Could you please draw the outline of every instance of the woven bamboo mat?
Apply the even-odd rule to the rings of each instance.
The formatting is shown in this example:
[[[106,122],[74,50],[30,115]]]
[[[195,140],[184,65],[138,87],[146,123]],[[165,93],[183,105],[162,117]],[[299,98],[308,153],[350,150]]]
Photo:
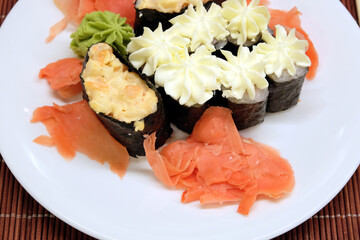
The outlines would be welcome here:
[[[61,221],[45,209],[32,198],[22,187],[14,177],[8,168],[0,154],[0,240],[17,239],[93,239]],[[276,238],[276,240],[289,239],[360,239],[360,167],[356,172],[344,188],[329,204],[308,220],[296,228]],[[11,8],[18,0],[0,0],[0,27]],[[346,7],[355,19],[358,18],[356,10],[355,0],[340,0]]]

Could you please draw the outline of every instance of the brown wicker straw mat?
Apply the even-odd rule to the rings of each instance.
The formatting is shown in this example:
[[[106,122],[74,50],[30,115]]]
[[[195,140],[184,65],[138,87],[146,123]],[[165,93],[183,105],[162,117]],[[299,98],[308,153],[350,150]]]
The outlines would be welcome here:
[[[22,187],[13,176],[0,155],[0,240],[5,239],[74,239],[93,239],[61,221],[45,209],[32,198]],[[277,239],[360,239],[360,167],[356,172],[344,188],[329,204],[308,220],[296,228],[276,238]],[[0,27],[8,13],[17,0],[0,0]],[[355,0],[340,0],[346,7],[355,19],[357,19]]]
[[[6,16],[17,1],[18,0],[0,0],[0,27],[3,22]]]

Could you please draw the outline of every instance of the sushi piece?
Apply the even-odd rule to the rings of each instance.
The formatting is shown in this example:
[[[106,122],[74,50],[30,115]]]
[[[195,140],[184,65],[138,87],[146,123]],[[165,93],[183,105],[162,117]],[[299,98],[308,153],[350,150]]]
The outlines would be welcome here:
[[[295,28],[288,33],[282,25],[276,25],[276,35],[274,38],[269,32],[264,32],[262,37],[265,42],[259,44],[256,48],[256,52],[262,55],[265,63],[265,70],[269,84],[269,96],[267,106],[267,112],[277,112],[285,110],[297,104],[299,99],[305,76],[307,74],[311,61],[305,53],[309,43],[305,40],[299,40],[296,36]]]
[[[146,27],[150,28],[151,30],[155,30],[160,22],[163,26],[164,30],[170,28],[171,24],[169,20],[185,11],[187,7],[191,4],[195,5],[197,1],[201,1],[207,7],[209,7],[213,1],[209,0],[180,0],[176,1],[162,0],[136,0],[135,2],[136,16],[134,26],[134,31],[136,36],[140,36],[143,32],[143,28]]]
[[[295,28],[298,35],[299,34],[298,38],[301,39],[305,38],[308,42],[309,46],[307,52],[306,50],[306,55],[310,58],[311,62],[311,66],[309,67],[309,71],[306,76],[306,80],[313,80],[316,75],[317,70],[319,65],[319,60],[317,51],[310,37],[306,31],[302,28],[300,19],[301,13],[297,8],[298,7],[293,7],[291,10],[287,11],[275,9],[269,9],[271,15],[271,19],[269,23],[269,27],[275,30],[275,26],[279,24],[285,27],[290,29]]]
[[[155,71],[155,84],[162,88],[163,98],[166,99],[167,109],[169,109],[170,119],[178,128],[190,134],[195,124],[202,114],[211,104],[209,104],[213,101],[215,91],[221,88],[219,80],[221,73],[221,69],[217,58],[203,45],[201,47],[197,48],[195,52],[191,54],[184,48],[184,54],[175,56],[173,61],[162,65]]]
[[[223,16],[228,22],[227,30],[231,33],[228,37],[228,44],[222,49],[230,51],[235,55],[240,45],[250,47],[256,44],[261,41],[262,31],[267,31],[270,18],[270,14],[268,9],[266,6],[260,5],[260,0],[251,0],[248,4],[248,0],[227,0],[222,3],[223,11]]]
[[[220,50],[226,59],[227,60],[220,60],[223,70],[223,74],[220,79],[222,86],[222,96],[224,99],[223,105],[231,109],[233,118],[238,130],[239,130],[251,127],[263,122],[265,117],[268,92],[268,84],[264,70],[264,64],[260,56],[255,51],[251,51],[246,47],[240,47],[236,57],[230,51]]]
[[[156,131],[158,139],[156,143],[157,147],[163,145],[170,136],[172,132],[169,122],[166,117],[164,108],[161,96],[152,84],[148,81],[144,75],[139,75],[125,59],[109,45],[105,43],[99,43],[91,46],[84,60],[84,68],[81,74],[84,98],[88,101],[89,105],[114,138],[126,147],[131,156],[143,156],[145,153],[143,147],[144,136]]]

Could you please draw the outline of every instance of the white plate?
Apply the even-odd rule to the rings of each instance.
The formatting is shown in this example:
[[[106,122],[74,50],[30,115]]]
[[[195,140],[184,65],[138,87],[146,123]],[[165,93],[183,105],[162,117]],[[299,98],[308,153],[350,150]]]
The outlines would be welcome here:
[[[290,230],[310,217],[328,203],[342,188],[359,165],[360,108],[356,105],[360,83],[358,74],[360,65],[360,31],[354,20],[338,0],[298,1],[287,1],[273,0],[273,7],[287,9],[296,5],[303,13],[303,25],[313,40],[320,56],[320,66],[315,80],[306,82],[298,106],[279,114],[268,114],[263,124],[242,132],[246,136],[275,147],[289,160],[294,169],[296,177],[296,187],[288,197],[277,201],[263,199],[256,202],[248,216],[238,215],[236,204],[203,209],[198,202],[187,204],[180,204],[181,191],[167,189],[156,180],[146,161],[142,159],[132,161],[125,178],[121,180],[109,170],[107,165],[103,166],[81,154],[77,155],[73,161],[67,162],[60,157],[55,148],[46,148],[33,143],[32,139],[47,132],[42,124],[30,124],[33,110],[39,106],[64,103],[50,89],[45,81],[37,78],[39,69],[51,62],[61,58],[74,56],[69,47],[69,35],[74,29],[69,28],[48,45],[44,41],[51,26],[63,17],[50,0],[21,0],[14,8],[0,29],[0,66],[1,70],[0,107],[1,111],[0,126],[0,150],[7,164],[17,179],[36,200],[56,216],[80,230],[95,237],[103,239],[193,239],[240,239],[271,238]]]

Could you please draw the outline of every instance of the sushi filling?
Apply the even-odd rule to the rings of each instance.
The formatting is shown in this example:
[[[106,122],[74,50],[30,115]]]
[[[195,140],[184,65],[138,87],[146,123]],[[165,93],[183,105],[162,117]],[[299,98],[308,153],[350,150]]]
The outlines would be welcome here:
[[[266,101],[269,93],[268,88],[263,89],[255,88],[255,97],[253,98],[250,97],[248,93],[245,93],[241,99],[237,99],[233,97],[228,97],[227,99],[233,103],[238,104],[252,104],[261,102]]]
[[[178,13],[184,8],[190,5],[191,4],[195,5],[199,1],[195,0],[137,0],[135,6],[135,8],[140,10],[145,9],[151,9],[156,10],[163,13]],[[203,4],[204,4],[210,1],[211,0],[202,0]]]
[[[294,75],[293,76],[289,74],[287,70],[284,69],[279,77],[275,74],[273,73],[268,75],[269,78],[274,81],[280,83],[289,81],[295,79],[297,79],[306,75],[308,71],[308,67],[300,67],[296,65],[295,66],[296,70]]]
[[[255,51],[263,56],[263,59],[266,64],[265,67],[265,73],[276,82],[283,82],[289,80],[298,78],[305,75],[311,63],[310,59],[306,54],[306,50],[308,46],[308,42],[305,40],[301,40],[296,37],[295,29],[290,30],[288,34],[286,30],[283,26],[277,25],[276,28],[276,33],[275,37],[265,30],[262,34],[264,42],[257,45]]]
[[[295,29],[291,29],[288,33],[283,26],[277,25],[275,37],[268,32],[263,32],[263,37],[264,43],[261,43],[256,46],[255,51],[261,55],[265,63],[265,71],[269,79],[269,95],[267,107],[267,112],[276,112],[285,110],[297,104],[304,81],[305,76],[308,71],[308,67],[312,64],[306,53],[306,50],[308,46],[308,41],[297,39]]]
[[[126,123],[134,122],[135,131],[141,131],[145,128],[143,119],[147,116],[157,111],[157,107],[158,99],[154,91],[148,87],[144,80],[136,73],[128,71],[128,69],[113,53],[112,47],[104,43],[99,43],[91,47],[89,51],[89,58],[82,75],[86,92],[89,98],[89,106],[97,113],[102,113],[113,118]]]

